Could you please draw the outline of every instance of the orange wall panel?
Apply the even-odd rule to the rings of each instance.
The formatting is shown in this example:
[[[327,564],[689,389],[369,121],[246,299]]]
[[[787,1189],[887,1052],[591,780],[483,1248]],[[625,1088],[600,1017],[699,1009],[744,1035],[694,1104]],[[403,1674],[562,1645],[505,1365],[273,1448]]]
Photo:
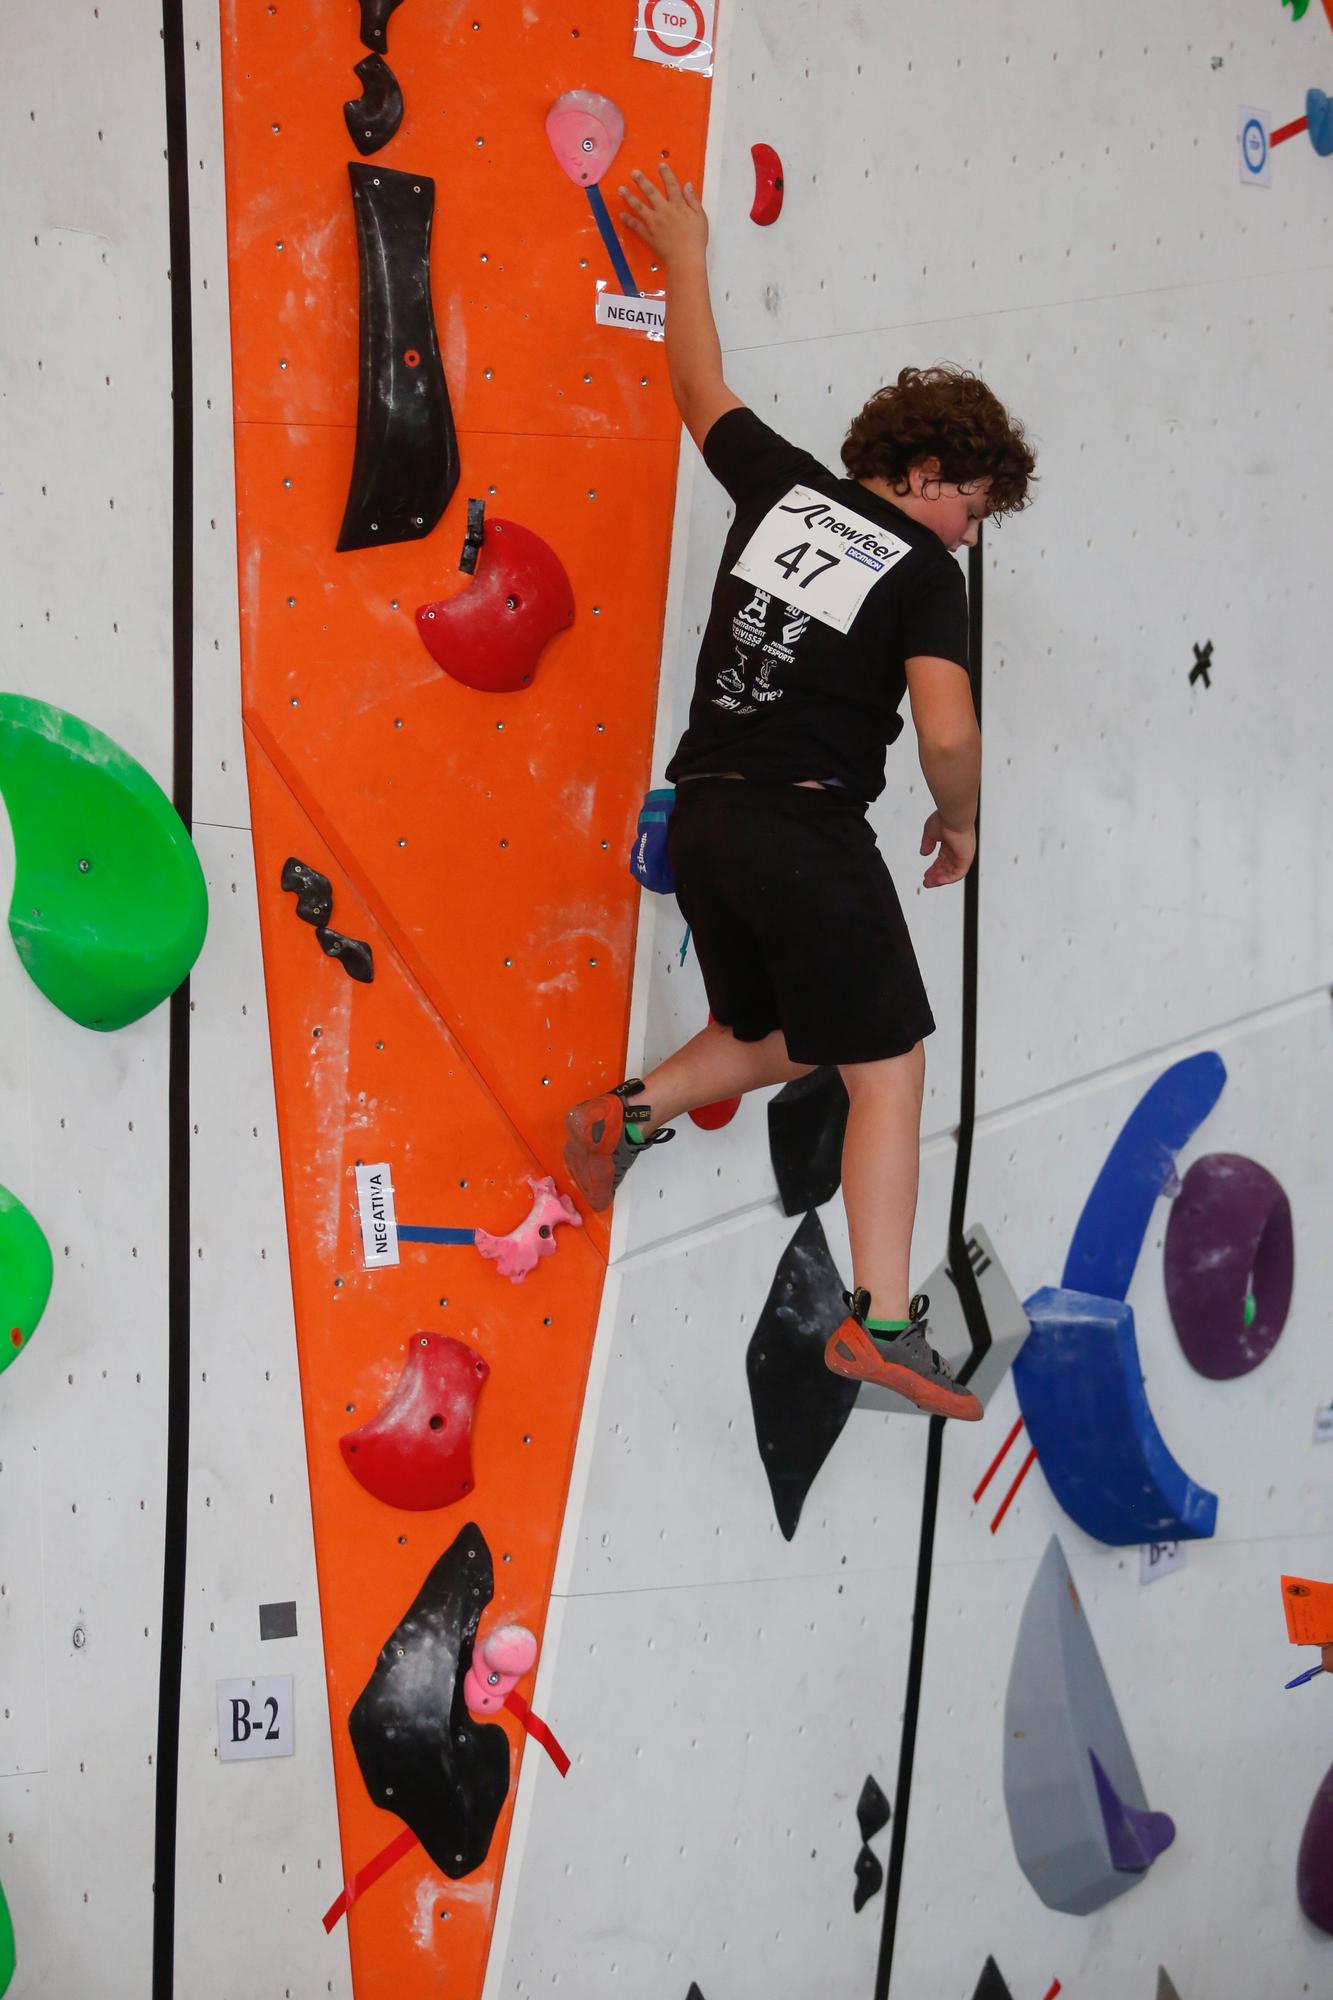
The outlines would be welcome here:
[[[584,194],[559,171],[542,129],[549,103],[574,86],[602,90],[624,110],[628,138],[609,182],[667,150],[681,176],[701,180],[708,84],[631,58],[634,0],[588,9],[408,0],[389,19],[387,55],[407,101],[402,129],[374,161],[435,178],[432,296],[460,444],[462,479],[441,525],[422,543],[335,554],[355,440],[358,280],[342,111],[361,55],[356,0],[225,0],[223,33],[244,712],[344,1868],[361,1869],[400,1829],[366,1794],[345,1724],[383,1643],[470,1512],[495,1557],[496,1598],[482,1625],[513,1618],[542,1633],[605,1268],[608,1216],[557,1230],[557,1253],[514,1286],[469,1247],[403,1245],[399,1268],[362,1270],[353,1173],[357,1159],[391,1162],[400,1220],[506,1232],[528,1213],[528,1173],[561,1173],[564,1110],[623,1072],[638,895],[625,862],[649,768],[679,433],[660,345],[594,325],[596,280],[618,289]],[[415,607],[469,586],[458,570],[469,495],[546,537],[570,574],[578,610],[523,693],[493,697],[460,686],[437,670],[415,633]],[[474,1426],[472,1507],[405,1515],[371,1498],[343,1466],[337,1440],[387,1400],[418,1328],[454,1334],[491,1364]],[[482,1982],[509,1820],[507,1804],[484,1867],[454,1886],[416,1849],[353,1906],[348,1918],[357,1996],[475,1996]],[[288,853],[331,877],[335,928],[372,944],[375,982],[358,986],[320,948],[278,882]],[[624,246],[645,291],[663,282],[629,232]],[[508,1717],[515,1776],[523,1744]],[[310,1953],[323,1941],[312,1901]]]

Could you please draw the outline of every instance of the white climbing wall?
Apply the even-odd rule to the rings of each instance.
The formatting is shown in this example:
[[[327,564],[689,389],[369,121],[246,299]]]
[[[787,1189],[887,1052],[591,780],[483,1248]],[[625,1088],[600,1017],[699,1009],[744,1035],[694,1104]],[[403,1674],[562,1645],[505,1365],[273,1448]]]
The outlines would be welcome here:
[[[1056,1507],[1036,1467],[995,1536],[989,1526],[1021,1445],[976,1507],[970,1497],[1016,1414],[1007,1383],[981,1427],[947,1431],[893,1995],[968,2000],[990,1952],[1016,1995],[1151,2000],[1160,1962],[1185,2000],[1327,1990],[1333,1943],[1305,1925],[1294,1899],[1295,1849],[1333,1734],[1323,1685],[1289,1694],[1278,1572],[1333,1576],[1333,1448],[1312,1443],[1314,1406],[1326,1402],[1330,1119],[1326,440],[1333,371],[1332,167],[1299,136],[1274,152],[1268,187],[1241,184],[1237,107],[1297,118],[1309,85],[1333,86],[1333,39],[1321,10],[1242,0],[1174,12],[1133,0],[1108,13],[1030,0],[940,8],[722,0],[707,179],[714,291],[731,385],[832,465],[847,417],[903,364],[946,358],[978,367],[1034,434],[1042,477],[1033,511],[987,536],[979,1115],[968,1216],[988,1226],[1020,1295],[1057,1279],[1084,1195],[1125,1115],[1170,1060],[1216,1048],[1229,1070],[1223,1097],[1186,1152],[1242,1151],[1278,1175],[1296,1219],[1297,1292],[1282,1343],[1254,1376],[1209,1384],[1186,1367],[1164,1306],[1161,1206],[1131,1289],[1152,1404],[1172,1452],[1220,1500],[1217,1537],[1146,1589],[1135,1553],[1092,1544]],[[753,1437],[744,1348],[796,1219],[775,1204],[762,1101],[715,1135],[691,1127],[635,1171],[623,1201],[535,1703],[576,1759],[568,1780],[527,1756],[487,1984],[488,2000],[546,1992],[737,2000],[873,1993],[882,1902],[852,1915],[856,1796],[872,1771],[894,1804],[925,1459],[925,1427],[854,1412],[788,1545],[778,1532]],[[241,741],[217,9],[187,5],[196,423],[196,840],[210,886],[211,930],[192,983],[193,1342],[190,1547],[181,1749],[176,1990],[194,2000],[349,1995],[345,1935],[318,1929],[341,1879]],[[56,1252],[55,1291],[36,1340],[0,1381],[0,1871],[19,1938],[15,2000],[139,2000],[149,1989],[166,1400],[167,1012],[97,1037],[52,1010],[0,938],[0,1179],[34,1210]],[[160,11],[69,0],[10,22],[0,181],[4,685],[84,715],[170,784],[171,365]],[[1178,1840],[1139,1887],[1090,1920],[1046,1912],[1015,1864],[1000,1792],[1004,1690],[1021,1606],[1050,1532],[1061,1535],[1151,1801],[1176,1817]],[[943,1254],[957,1117],[962,893],[916,891],[926,792],[906,732],[873,820],[902,891],[941,1028],[931,1044],[917,1270]],[[660,774],[682,726],[726,505],[685,446],[654,769]],[[646,1067],[703,1023],[705,999],[673,904],[645,902],[628,1064]],[[215,1681],[293,1674],[297,1753],[288,1761],[218,1764]],[[752,142],[783,154],[787,206],[772,230],[749,223]],[[298,1636],[261,1642],[258,1606],[292,1601]],[[649,164],[667,131],[629,133],[624,162]],[[846,1277],[846,1238],[836,1201],[821,1216]],[[1189,681],[1195,648],[1212,643],[1211,687]],[[13,854],[0,816],[0,897],[7,906]]]
[[[211,929],[192,981],[193,1340],[190,1528],[180,1770],[176,1990],[197,2000],[349,1994],[345,1940],[325,1940],[317,1920],[341,1879],[239,715],[226,273],[216,11],[199,1],[187,9],[194,270],[196,460],[196,842],[208,881]],[[70,1023],[29,982],[6,937],[0,948],[0,1177],[37,1215],[56,1255],[53,1296],[32,1345],[0,1379],[0,1870],[18,1940],[13,2000],[138,2000],[149,1992],[167,1383],[167,1008],[107,1036]],[[3,317],[3,686],[74,711],[113,737],[171,788],[171,378],[168,222],[160,9],[65,4],[10,22],[0,216],[9,305]],[[293,1674],[297,1754],[286,1761],[219,1765],[215,1679]],[[259,1604],[296,1601],[298,1637],[260,1643]],[[0,814],[0,897],[8,908],[14,857]]]
[[[1007,1382],[981,1426],[946,1430],[913,1795],[891,1993],[969,2000],[989,1952],[1016,1994],[1150,2000],[1163,1963],[1184,2000],[1242,1992],[1315,1993],[1333,1979],[1333,1947],[1298,1912],[1294,1862],[1305,1815],[1331,1753],[1326,1688],[1291,1694],[1278,1572],[1333,1575],[1333,1451],[1312,1443],[1315,1404],[1326,1402],[1331,887],[1320,826],[1329,770],[1324,429],[1333,377],[1332,167],[1300,137],[1273,152],[1269,188],[1241,185],[1237,111],[1242,102],[1285,124],[1333,73],[1327,22],[1247,0],[1174,14],[1135,0],[1107,15],[1031,0],[940,9],[725,6],[705,184],[712,279],[730,386],[835,469],[846,420],[903,365],[946,359],[979,369],[1040,449],[1037,504],[986,540],[979,1105],[968,1217],[987,1224],[1020,1296],[1057,1282],[1080,1206],[1125,1115],[1171,1060],[1216,1048],[1230,1081],[1179,1166],[1208,1151],[1249,1153],[1282,1181],[1295,1215],[1297,1288],[1283,1341],[1255,1375],[1208,1383],[1186,1366],[1164,1306],[1161,1203],[1131,1291],[1150,1396],[1165,1439],[1190,1475],[1219,1494],[1218,1535],[1146,1589],[1137,1553],[1094,1544],[1061,1513],[1035,1467],[996,1535],[988,1527],[1024,1450],[1013,1449],[978,1507],[970,1497],[1018,1413]],[[702,1991],[705,2000],[873,1993],[882,1903],[852,1911],[856,1797],[869,1771],[894,1801],[923,1483],[925,1425],[853,1412],[789,1545],[778,1534],[754,1440],[744,1350],[795,1220],[777,1208],[761,1101],[717,1135],[690,1126],[626,1183],[537,1700],[577,1760],[568,1780],[527,1761],[486,1996]],[[1021,1606],[1051,1531],[1067,1550],[1151,1803],[1176,1817],[1177,1843],[1133,1892],[1088,1920],[1047,1912],[1017,1869],[1001,1793],[1003,1698]],[[907,729],[873,820],[906,906],[934,1006],[916,1266],[922,1278],[944,1252],[958,1104],[962,892],[921,892],[917,844],[929,803]],[[682,465],[654,776],[682,729],[728,503],[687,444]],[[703,1024],[705,1000],[674,903],[646,898],[628,1069],[645,1069]],[[754,141],[783,155],[786,208],[769,230],[748,221]],[[845,1232],[836,1200],[820,1214],[846,1277]],[[625,154],[648,165],[661,135],[631,132]],[[1196,648],[1212,643],[1212,686],[1190,683]]]

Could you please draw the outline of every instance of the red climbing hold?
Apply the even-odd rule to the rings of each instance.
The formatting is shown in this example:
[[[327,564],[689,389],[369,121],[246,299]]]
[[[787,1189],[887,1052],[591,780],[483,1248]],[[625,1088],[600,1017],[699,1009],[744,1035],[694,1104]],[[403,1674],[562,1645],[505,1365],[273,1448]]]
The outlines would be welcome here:
[[[751,149],[756,179],[756,191],[750,215],[753,221],[761,225],[773,224],[780,216],[783,203],[784,181],[782,165],[779,155],[772,147],[761,143],[753,145]]]
[[[388,1505],[417,1511],[447,1506],[473,1491],[469,1436],[476,1403],[489,1371],[488,1364],[466,1344],[451,1337],[422,1332],[414,1337],[405,1369],[389,1402],[366,1424],[342,1437],[340,1446],[349,1470],[368,1491]]]
[[[421,606],[416,613],[418,630],[429,652],[444,671],[463,684],[485,692],[511,692],[531,684],[540,655],[550,639],[573,622],[575,607],[570,579],[555,552],[538,534],[510,520],[488,520],[475,580],[456,596]]]

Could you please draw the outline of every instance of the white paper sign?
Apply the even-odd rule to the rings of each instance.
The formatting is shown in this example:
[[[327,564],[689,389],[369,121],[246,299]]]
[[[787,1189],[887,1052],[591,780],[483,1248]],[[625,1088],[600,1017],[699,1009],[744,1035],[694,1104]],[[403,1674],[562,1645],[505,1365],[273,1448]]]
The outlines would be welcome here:
[[[390,1169],[387,1163],[371,1164],[361,1163],[356,1166],[357,1191],[363,1246],[363,1260],[367,1269],[398,1264],[400,1260],[393,1192]]]
[[[1247,185],[1271,186],[1271,159],[1268,118],[1265,113],[1252,107],[1241,106],[1238,116],[1239,167],[1241,181]]]
[[[666,302],[664,297],[629,297],[599,290],[596,303],[596,323],[642,334],[651,339],[662,340],[665,335]]]
[[[276,1676],[253,1679],[224,1679],[217,1682],[219,1761],[236,1761],[293,1755],[294,1749],[293,1676]]]
[[[715,0],[637,0],[633,55],[638,58],[708,76],[712,75],[715,34]]]
[[[1141,1583],[1149,1583],[1183,1566],[1186,1559],[1186,1544],[1177,1540],[1141,1545]]]
[[[1313,1436],[1316,1443],[1333,1441],[1333,1404],[1317,1408],[1315,1415]]]
[[[872,586],[910,552],[911,546],[879,523],[832,502],[811,488],[796,484],[761,520],[731,572],[845,635]]]

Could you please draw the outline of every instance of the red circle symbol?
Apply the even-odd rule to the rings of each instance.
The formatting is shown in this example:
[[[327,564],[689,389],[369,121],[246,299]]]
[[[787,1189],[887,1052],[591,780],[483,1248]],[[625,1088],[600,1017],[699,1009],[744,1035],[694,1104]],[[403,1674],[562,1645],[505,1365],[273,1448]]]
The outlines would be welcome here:
[[[644,13],[644,29],[652,43],[665,54],[679,60],[696,53],[704,44],[706,25],[703,9],[697,0],[647,0]],[[674,40],[665,39],[667,35],[675,36]],[[691,18],[694,24],[693,29],[688,25]]]

